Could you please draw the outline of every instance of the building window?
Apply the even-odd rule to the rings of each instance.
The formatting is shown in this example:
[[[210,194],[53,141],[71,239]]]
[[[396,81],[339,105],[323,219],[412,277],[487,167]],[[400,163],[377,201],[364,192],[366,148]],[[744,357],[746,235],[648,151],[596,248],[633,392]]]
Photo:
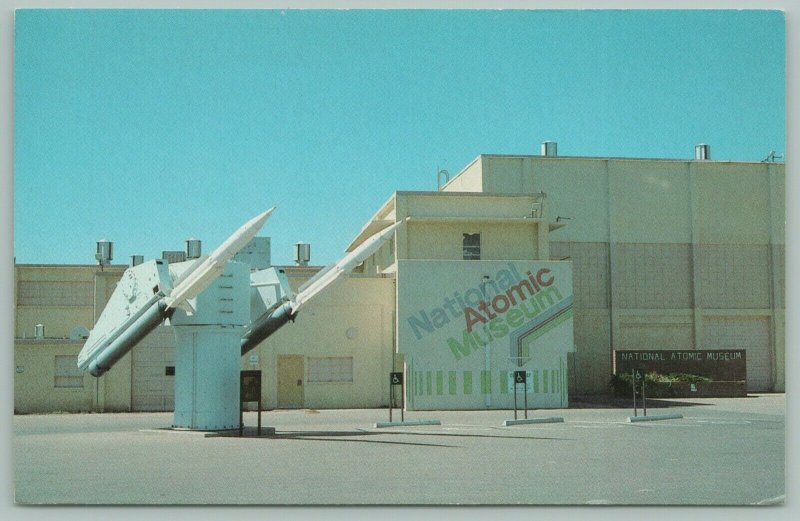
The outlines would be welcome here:
[[[313,383],[344,382],[353,382],[353,357],[308,357],[308,382]]]
[[[480,233],[471,234],[463,233],[463,260],[480,260],[481,249],[480,242]]]
[[[59,388],[83,388],[84,384],[84,374],[77,366],[77,356],[55,355],[55,372],[54,387]]]

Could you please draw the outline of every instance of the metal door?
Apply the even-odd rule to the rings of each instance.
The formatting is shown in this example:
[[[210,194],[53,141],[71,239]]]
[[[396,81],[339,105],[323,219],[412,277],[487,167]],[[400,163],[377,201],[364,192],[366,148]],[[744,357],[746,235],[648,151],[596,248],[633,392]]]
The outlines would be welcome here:
[[[174,411],[174,392],[175,342],[173,332],[164,326],[160,326],[131,351],[132,361],[132,387],[131,406],[133,411]]]
[[[299,355],[278,355],[278,408],[302,408],[304,405],[304,392],[303,388],[304,374],[304,357]]]
[[[746,349],[747,379],[747,390],[751,392],[768,392],[773,390],[772,365],[772,358],[770,350],[769,321],[767,317],[749,317],[728,316],[724,317],[707,317],[704,322],[704,328],[705,336],[703,349]]]

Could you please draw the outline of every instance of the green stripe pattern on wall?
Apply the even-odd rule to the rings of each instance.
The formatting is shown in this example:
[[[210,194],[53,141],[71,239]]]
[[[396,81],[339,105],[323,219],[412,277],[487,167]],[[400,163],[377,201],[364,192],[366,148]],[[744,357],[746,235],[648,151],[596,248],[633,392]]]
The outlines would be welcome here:
[[[412,396],[472,395],[477,390],[474,386],[474,379],[480,378],[480,393],[484,395],[493,393],[493,379],[497,377],[497,383],[494,391],[503,394],[513,393],[513,388],[509,386],[509,377],[510,371],[454,371],[450,370],[422,371],[413,370],[410,376],[411,383],[409,393]],[[559,394],[564,395],[566,391],[566,377],[564,365],[553,369],[528,369],[532,374],[532,380],[527,383],[533,394]]]

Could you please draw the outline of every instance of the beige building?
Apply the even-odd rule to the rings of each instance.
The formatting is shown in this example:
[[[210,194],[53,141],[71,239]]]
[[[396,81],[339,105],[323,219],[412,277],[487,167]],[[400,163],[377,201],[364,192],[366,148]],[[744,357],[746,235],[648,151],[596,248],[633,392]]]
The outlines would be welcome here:
[[[67,265],[16,265],[14,294],[15,310],[15,374],[14,383],[15,411],[24,413],[35,412],[109,410],[130,410],[131,377],[131,358],[121,360],[119,369],[112,377],[96,379],[79,371],[77,367],[77,356],[84,343],[89,331],[100,314],[126,266]]]
[[[344,281],[304,309],[297,318],[242,358],[242,369],[262,370],[262,398],[264,407],[338,408],[387,406],[390,398],[389,371],[405,372],[407,404],[416,408],[505,407],[511,395],[507,378],[513,368],[528,369],[543,407],[567,404],[568,394],[604,393],[611,374],[612,349],[746,349],[749,391],[783,391],[785,387],[784,310],[784,164],[716,161],[481,155],[436,192],[395,192],[347,247],[349,252],[379,230],[408,217],[407,225]],[[169,328],[161,326],[99,380],[78,372],[74,362],[86,336],[126,267],[17,265],[15,269],[15,411],[28,413],[61,410],[172,410],[174,403],[174,338]],[[558,294],[515,294],[542,308],[535,312],[518,302],[503,304],[517,277],[545,271],[557,279]],[[284,268],[294,290],[319,268],[297,266]],[[529,355],[559,346],[539,362]],[[500,307],[499,319],[492,316],[486,303]],[[541,328],[541,317],[562,329]],[[467,307],[488,311],[470,315]],[[37,324],[45,325],[37,339]]]
[[[493,193],[545,193],[552,215],[569,225],[552,238],[550,255],[556,259],[572,259],[574,271],[576,353],[570,367],[570,383],[577,393],[604,393],[611,370],[612,349],[703,349],[746,348],[749,391],[781,391],[785,390],[784,305],[784,271],[785,169],[783,164],[696,160],[669,160],[481,155],[441,189],[445,191]]]

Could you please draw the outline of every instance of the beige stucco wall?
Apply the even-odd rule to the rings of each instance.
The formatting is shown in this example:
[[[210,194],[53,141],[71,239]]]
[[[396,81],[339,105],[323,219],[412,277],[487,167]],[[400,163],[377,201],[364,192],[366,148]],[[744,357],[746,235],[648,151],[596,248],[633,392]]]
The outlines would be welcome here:
[[[550,258],[547,239],[549,233],[547,207],[540,197],[531,195],[515,196],[493,196],[458,193],[426,193],[398,192],[396,196],[396,219],[410,218],[406,225],[397,231],[396,259],[461,259],[463,252],[463,233],[481,233],[481,260],[489,260]],[[529,218],[533,207],[537,208],[537,218]]]
[[[83,265],[16,265],[15,270],[15,367],[21,367],[23,372],[15,372],[15,410],[22,413],[62,411],[130,411],[131,395],[131,360],[129,354],[118,362],[112,371],[98,379],[85,373],[83,388],[55,388],[55,359],[57,355],[77,356],[85,341],[69,341],[70,332],[77,326],[91,329],[124,271],[125,266],[106,266],[101,270],[99,266]],[[40,323],[45,326],[45,340],[32,340],[35,325]]]
[[[277,408],[278,380],[278,355],[300,355],[304,357],[304,406],[308,408],[343,408],[376,407],[388,404],[388,374],[392,369],[394,294],[394,278],[352,277],[338,284],[302,309],[294,323],[287,324],[252,351],[258,358],[257,364],[250,363],[250,353],[242,358],[242,369],[262,370],[262,401],[266,408]],[[308,383],[308,357],[353,357],[353,383]]]
[[[21,341],[16,344],[14,360],[16,370],[14,380],[15,412],[22,413],[31,413],[61,411],[92,411],[95,399],[95,379],[87,374],[83,375],[83,388],[58,388],[54,387],[55,375],[55,355],[77,356],[83,343],[52,342],[44,343],[29,341]]]
[[[686,164],[681,162],[650,162],[620,160],[606,163],[609,188],[610,206],[609,204],[611,241],[623,243],[691,243],[692,226],[689,196],[689,174]]]
[[[45,336],[49,338],[68,338],[71,330],[78,325],[90,329],[94,322],[97,306],[101,310],[107,300],[107,291],[100,291],[99,298],[95,298],[96,292],[110,286],[112,290],[125,268],[120,266],[105,267],[104,272],[97,266],[16,265],[15,270],[15,338],[30,338],[34,336],[34,326],[42,323],[45,327]]]
[[[91,411],[130,411],[130,355],[126,356],[115,365],[114,369],[99,379],[84,373],[82,388],[65,388],[55,387],[55,361],[57,355],[77,356],[83,345],[83,341],[51,340],[42,341],[28,340],[18,340],[15,345],[14,362],[14,410],[18,413],[72,412]]]
[[[609,224],[608,199],[609,195],[606,161],[575,159],[566,164],[551,158],[543,158],[534,162],[528,183],[524,185],[517,184],[518,189],[527,189],[533,192],[542,191],[546,193],[550,213],[554,219],[559,216],[569,218],[568,225],[552,236],[551,241],[574,242],[608,242]],[[511,190],[514,186],[505,186],[504,190]]]
[[[483,191],[482,176],[482,156],[479,156],[468,165],[445,185],[442,189],[443,191],[458,192],[479,192]]]
[[[409,222],[406,233],[405,259],[461,259],[463,254],[463,233],[481,233],[481,260],[530,259],[539,258],[535,227],[520,222],[500,223],[425,223]]]

